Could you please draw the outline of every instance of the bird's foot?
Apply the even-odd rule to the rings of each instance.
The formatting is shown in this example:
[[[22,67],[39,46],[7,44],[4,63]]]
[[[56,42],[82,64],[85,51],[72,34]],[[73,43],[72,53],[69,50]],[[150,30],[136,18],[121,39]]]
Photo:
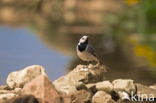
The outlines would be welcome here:
[[[100,65],[100,63],[96,63],[98,64],[94,65],[94,68],[98,68]]]

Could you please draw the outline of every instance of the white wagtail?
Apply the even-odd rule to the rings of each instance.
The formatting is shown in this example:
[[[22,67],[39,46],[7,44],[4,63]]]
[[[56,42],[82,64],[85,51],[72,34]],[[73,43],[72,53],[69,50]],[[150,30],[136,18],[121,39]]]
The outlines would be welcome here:
[[[97,65],[95,66],[101,65],[99,64],[103,64],[102,63],[97,56],[94,51],[92,47],[89,43],[88,36],[83,36],[82,39],[81,37],[77,46],[77,53],[80,59],[84,61],[89,61],[87,62],[96,61],[97,63]]]

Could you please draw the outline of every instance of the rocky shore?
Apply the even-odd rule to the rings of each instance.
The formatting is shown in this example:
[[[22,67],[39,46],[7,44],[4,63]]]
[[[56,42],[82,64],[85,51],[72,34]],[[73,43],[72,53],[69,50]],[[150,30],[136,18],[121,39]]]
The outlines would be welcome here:
[[[0,88],[0,103],[156,103],[156,84],[150,86],[146,86],[138,83],[137,82],[130,79],[117,79],[113,81],[110,81],[105,78],[105,68],[104,66],[96,67],[91,64],[87,66],[81,65],[79,65],[67,74],[66,75],[61,77],[54,81],[53,82],[49,80],[44,68],[41,66],[37,65],[29,66],[19,71],[11,72],[8,76],[6,81],[6,85],[1,85]]]

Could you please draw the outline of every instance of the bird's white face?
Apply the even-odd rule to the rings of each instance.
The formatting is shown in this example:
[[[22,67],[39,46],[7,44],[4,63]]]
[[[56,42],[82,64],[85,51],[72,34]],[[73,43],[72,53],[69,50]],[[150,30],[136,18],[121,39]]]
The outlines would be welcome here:
[[[79,43],[84,43],[88,40],[88,36],[83,36],[79,41]]]

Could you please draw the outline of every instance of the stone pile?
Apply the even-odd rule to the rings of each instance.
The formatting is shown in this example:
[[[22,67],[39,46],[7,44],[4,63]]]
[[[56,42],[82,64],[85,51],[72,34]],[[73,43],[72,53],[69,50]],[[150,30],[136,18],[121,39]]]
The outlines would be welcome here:
[[[136,103],[148,103],[153,100],[156,96],[156,85],[153,85],[149,87],[147,86],[141,85],[143,84],[134,83],[134,81],[130,79],[117,79],[113,81],[106,80],[104,76],[105,72],[105,68],[104,66],[94,67],[94,66],[90,64],[89,66],[79,65],[74,69],[70,72],[64,76],[63,76],[52,82],[48,79],[48,77],[45,72],[45,70],[42,66],[36,65],[30,66],[23,69],[19,71],[13,72],[8,75],[7,82],[6,80],[7,85],[4,86],[0,86],[0,103],[132,103],[138,101],[140,101]],[[143,96],[140,94],[145,94],[148,96]]]

